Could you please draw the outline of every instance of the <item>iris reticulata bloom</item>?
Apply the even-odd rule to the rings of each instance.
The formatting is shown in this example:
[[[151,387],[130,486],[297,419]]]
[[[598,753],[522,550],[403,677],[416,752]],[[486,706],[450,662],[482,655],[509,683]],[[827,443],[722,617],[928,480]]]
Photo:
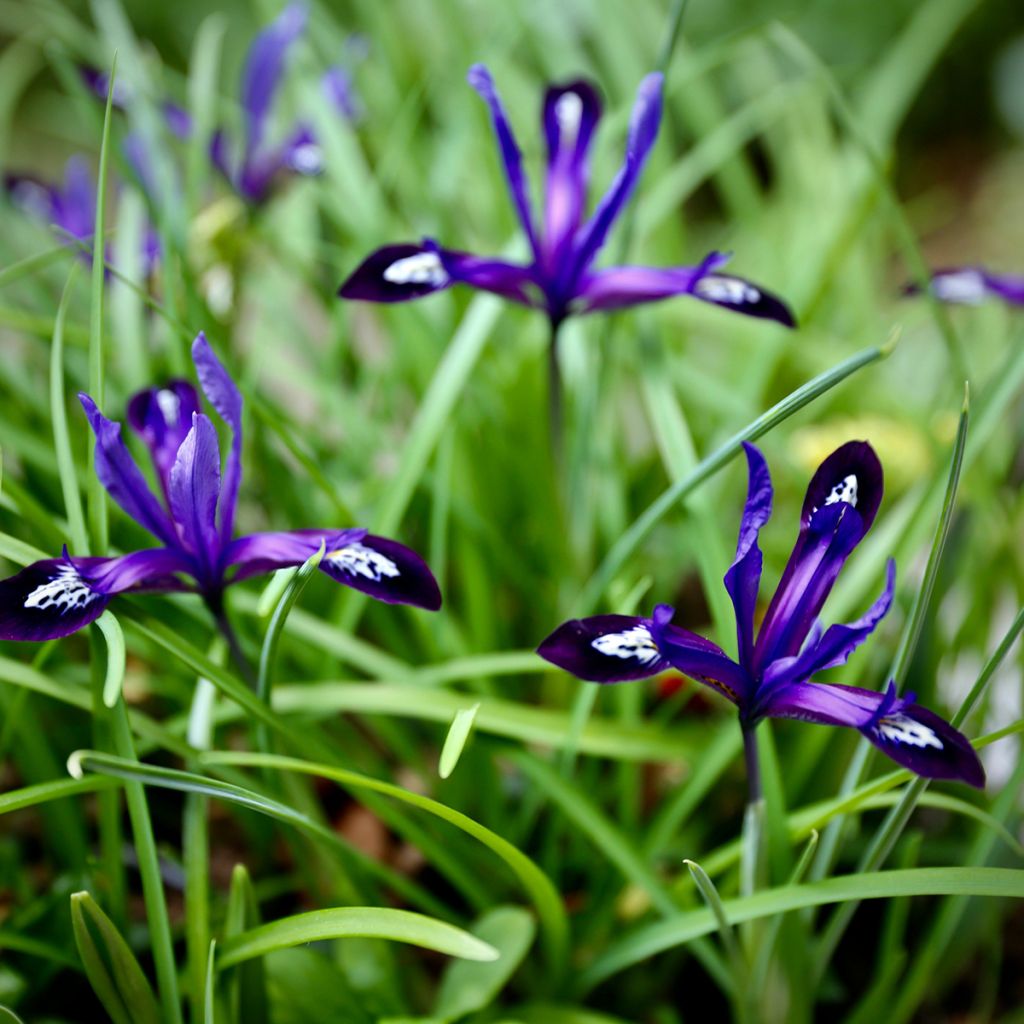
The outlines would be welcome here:
[[[674,608],[659,604],[649,618],[606,614],[564,623],[537,649],[545,659],[586,680],[607,683],[645,678],[673,668],[717,691],[738,707],[741,726],[748,731],[764,718],[791,718],[826,724],[852,726],[897,763],[926,777],[960,780],[981,788],[985,776],[977,755],[964,736],[936,714],[914,702],[914,695],[898,696],[891,682],[886,692],[810,681],[817,672],[843,664],[890,610],[896,573],[890,560],[884,592],[858,621],[821,629],[816,619],[846,560],[871,527],[884,490],[882,468],[871,446],[864,442],[849,442],[832,453],[815,472],[804,499],[797,542],[755,637],[754,615],[763,564],[757,535],[771,515],[773,492],[768,466],[756,446],[745,444],[749,470],[749,488],[734,562],[723,579],[737,616],[738,659],[734,661],[712,642],[672,623]]]
[[[771,319],[792,327],[793,315],[779,298],[746,280],[718,272],[729,256],[714,251],[696,266],[662,268],[627,266],[594,269],[594,261],[635,189],[645,161],[655,141],[662,116],[662,74],[652,73],[641,82],[629,127],[625,159],[612,184],[591,215],[585,220],[589,179],[589,152],[602,109],[596,89],[583,80],[549,88],[543,105],[542,126],[548,150],[545,198],[540,230],[535,223],[520,151],[488,69],[478,64],[469,71],[468,81],[488,105],[512,199],[532,253],[526,266],[443,248],[433,240],[385,246],[371,254],[338,290],[343,298],[389,303],[419,298],[459,283],[546,311],[554,329],[570,314],[617,309],[679,295],[690,295],[744,314]]]
[[[1024,305],[1024,276],[1010,274],[994,273],[980,266],[966,266],[941,269],[933,272],[929,284],[929,289],[939,299],[948,303],[976,305],[993,295],[1013,305]],[[918,286],[910,285],[906,289],[910,294],[919,291]]]
[[[87,394],[78,396],[96,437],[95,468],[101,483],[123,511],[157,538],[161,546],[116,557],[63,557],[39,561],[0,583],[0,639],[40,641],[69,635],[98,618],[114,595],[127,591],[196,591],[217,611],[224,587],[255,575],[301,564],[325,545],[319,569],[333,579],[380,600],[436,610],[442,602],[437,583],[422,559],[404,545],[357,528],[255,533],[233,539],[233,524],[241,473],[241,394],[201,332],[191,347],[197,375],[207,400],[232,431],[232,442],[222,469],[217,433],[212,421],[201,410],[199,395],[189,382],[181,380],[135,394],[128,407],[128,422],[149,448],[163,501],[154,494],[121,437],[121,424],[107,420]]]

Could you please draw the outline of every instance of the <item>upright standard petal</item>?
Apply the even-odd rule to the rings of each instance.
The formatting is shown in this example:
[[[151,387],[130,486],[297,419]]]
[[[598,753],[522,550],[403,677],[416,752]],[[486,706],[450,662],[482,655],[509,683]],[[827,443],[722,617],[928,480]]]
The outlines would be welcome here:
[[[724,578],[725,586],[734,606],[736,620],[739,660],[741,665],[751,665],[753,653],[753,623],[762,570],[762,554],[758,545],[758,533],[772,515],[773,489],[769,469],[760,449],[745,441],[743,447],[748,461],[748,492],[739,532],[735,558]]]
[[[246,117],[246,152],[251,155],[261,147],[267,117],[280,81],[289,47],[304,31],[307,19],[306,7],[300,3],[291,3],[270,25],[257,35],[249,49],[243,73],[241,92],[241,101]]]
[[[232,440],[224,470],[219,509],[219,530],[222,545],[226,545],[231,539],[238,492],[241,479],[242,416],[243,400],[241,393],[223,365],[213,352],[203,332],[199,332],[192,345],[192,357],[201,387],[207,399],[231,430]]]
[[[795,683],[776,692],[760,711],[761,716],[792,718],[824,724],[853,726],[895,762],[918,774],[930,778],[958,780],[979,788],[984,787],[984,772],[976,753],[963,735],[935,713],[913,702],[913,696],[899,698],[892,683],[886,693],[832,684]]]
[[[170,473],[168,495],[171,512],[180,532],[184,547],[195,556],[199,567],[200,583],[211,584],[219,577],[221,548],[216,520],[217,504],[220,492],[220,453],[216,431],[210,419],[201,413],[194,413],[192,427],[179,449]]]
[[[597,91],[589,82],[578,80],[548,89],[543,105],[543,127],[547,145],[548,157],[544,218],[543,245],[548,266],[553,269],[566,254],[585,211],[589,175],[588,152],[601,112],[601,103]]]
[[[194,387],[186,380],[174,380],[161,388],[150,388],[137,393],[130,399],[127,410],[127,418],[130,426],[142,438],[149,450],[166,496],[169,482],[169,475],[180,447],[191,428],[193,414],[200,410],[199,399]]]
[[[608,614],[565,622],[546,638],[537,649],[537,653],[546,660],[584,680],[601,683],[612,683],[647,678],[667,669],[670,665],[662,658],[651,631],[651,620],[632,616]]]
[[[412,243],[400,243],[382,247],[369,255],[351,274],[339,288],[338,294],[341,298],[381,303],[395,303],[417,299],[449,287],[452,281],[443,264],[439,251],[427,245]]]
[[[535,258],[539,263],[542,255],[534,225],[526,178],[522,165],[522,156],[489,71],[482,63],[471,66],[467,76],[468,82],[487,104],[498,143],[513,202],[523,228],[527,235]]]
[[[327,550],[319,569],[333,579],[386,603],[406,604],[434,611],[441,607],[442,597],[436,580],[423,559],[411,549],[393,540],[367,533],[362,538],[346,542]]]
[[[569,262],[571,270],[565,280],[571,284],[581,278],[604,243],[612,227],[635,188],[648,154],[656,138],[661,119],[663,76],[656,72],[646,76],[640,84],[630,123],[624,162],[608,191],[602,199],[588,223],[581,228],[577,236],[574,254]]]
[[[146,481],[121,438],[121,425],[106,419],[88,395],[80,393],[79,398],[96,438],[95,469],[100,482],[123,511],[169,547],[177,547],[178,541],[174,525],[150,489]]]

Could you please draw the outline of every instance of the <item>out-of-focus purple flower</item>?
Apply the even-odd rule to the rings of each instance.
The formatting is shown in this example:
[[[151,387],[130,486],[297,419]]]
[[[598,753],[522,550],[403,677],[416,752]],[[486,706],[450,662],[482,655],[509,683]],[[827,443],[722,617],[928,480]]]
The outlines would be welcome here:
[[[429,568],[415,552],[392,540],[372,535],[362,528],[316,529],[252,534],[233,539],[233,524],[241,474],[241,394],[201,332],[191,348],[197,375],[205,397],[232,431],[232,443],[222,469],[217,430],[201,409],[199,397],[190,383],[181,380],[136,394],[128,406],[128,420],[150,451],[162,496],[155,496],[121,438],[121,425],[106,419],[88,395],[79,396],[96,438],[96,473],[115,503],[158,540],[160,546],[112,558],[63,556],[36,562],[0,584],[0,639],[39,641],[69,635],[98,618],[114,595],[127,591],[194,591],[217,609],[225,586],[252,576],[303,563],[324,544],[326,552],[318,568],[329,577],[384,602],[408,604],[436,611],[442,598]]]
[[[964,266],[936,270],[932,274],[929,284],[930,291],[940,300],[948,303],[976,305],[993,295],[1013,305],[1024,305],[1024,276],[992,272],[980,266]],[[905,287],[905,294],[915,294],[922,290],[916,285],[912,284]]]
[[[34,218],[53,226],[62,237],[77,242],[90,242],[95,228],[96,206],[96,185],[85,157],[75,155],[66,162],[63,182],[59,185],[50,185],[30,175],[7,174],[4,179],[5,189],[12,203]],[[145,274],[149,274],[159,257],[159,244],[156,234],[148,227],[143,240],[143,263]],[[85,262],[91,263],[91,253],[83,248],[79,254]],[[109,249],[104,257],[109,261]]]
[[[649,618],[607,614],[564,623],[537,649],[545,659],[586,680],[605,683],[644,678],[673,668],[719,692],[738,707],[741,726],[749,732],[763,718],[791,718],[826,724],[852,726],[896,762],[925,777],[960,780],[980,788],[985,774],[976,753],[963,735],[931,711],[915,703],[913,695],[898,696],[892,683],[885,693],[849,686],[811,682],[814,674],[845,663],[890,609],[896,569],[890,560],[884,592],[860,619],[823,630],[816,619],[846,560],[871,527],[884,490],[882,467],[867,442],[849,442],[832,453],[815,472],[805,497],[796,544],[755,638],[754,619],[763,562],[757,535],[771,515],[773,489],[766,461],[756,446],[745,444],[749,470],[748,496],[741,523],[735,560],[723,578],[737,617],[738,658],[734,661],[710,640],[671,624],[675,609],[659,604]]]
[[[570,314],[622,308],[679,295],[689,295],[747,315],[775,320],[790,327],[795,323],[789,309],[779,298],[746,280],[719,272],[729,257],[713,251],[699,265],[662,268],[623,266],[595,269],[594,263],[611,229],[634,192],[644,164],[656,138],[662,114],[662,75],[654,72],[641,81],[629,128],[624,162],[605,195],[586,220],[590,149],[602,109],[597,90],[584,80],[548,88],[543,106],[542,127],[548,149],[545,200],[539,228],[535,222],[520,151],[488,69],[480,64],[470,69],[468,80],[488,106],[513,203],[531,248],[531,262],[521,265],[444,248],[434,241],[390,245],[373,252],[339,288],[342,298],[389,303],[419,298],[455,284],[464,284],[546,312],[555,329]]]

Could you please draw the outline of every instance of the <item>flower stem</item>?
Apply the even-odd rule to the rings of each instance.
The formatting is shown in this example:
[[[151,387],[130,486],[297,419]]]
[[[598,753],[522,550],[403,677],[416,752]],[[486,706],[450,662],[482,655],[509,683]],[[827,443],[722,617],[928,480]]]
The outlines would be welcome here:
[[[558,347],[558,343],[561,320],[552,320],[548,348],[548,395],[550,439],[556,470],[559,474],[564,464],[564,423],[562,381]]]
[[[239,641],[225,609],[222,591],[204,596],[206,603],[228,645],[232,658],[244,680],[255,690],[257,686],[257,676]]]
[[[765,823],[765,804],[762,787],[756,732],[756,726],[741,724],[748,780],[748,802],[744,817],[742,844],[741,871],[741,890],[743,895],[750,895],[763,886],[765,879],[764,827]]]

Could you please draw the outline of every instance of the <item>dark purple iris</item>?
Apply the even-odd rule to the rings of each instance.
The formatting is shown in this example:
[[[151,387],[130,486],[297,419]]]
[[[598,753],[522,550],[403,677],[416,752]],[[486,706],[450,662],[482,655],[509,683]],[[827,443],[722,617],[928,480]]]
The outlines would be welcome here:
[[[114,595],[127,591],[192,591],[200,593],[214,609],[219,609],[224,586],[284,567],[301,565],[324,544],[326,550],[319,567],[327,576],[384,602],[408,604],[436,611],[442,600],[435,579],[421,557],[403,545],[356,528],[257,533],[233,539],[233,522],[241,474],[241,426],[242,396],[201,332],[191,348],[197,375],[206,398],[232,431],[232,444],[222,469],[216,428],[200,408],[199,396],[189,382],[179,381],[138,393],[130,402],[127,419],[149,449],[163,495],[156,497],[121,438],[121,424],[106,420],[88,394],[79,396],[96,438],[95,462],[98,477],[116,504],[160,541],[160,546],[110,558],[64,556],[37,562],[0,583],[0,639],[40,641],[69,635],[98,618]]]
[[[595,259],[635,189],[645,161],[656,138],[662,114],[662,74],[652,73],[641,82],[630,123],[624,162],[605,195],[586,220],[590,148],[602,109],[595,87],[582,80],[550,88],[544,99],[542,123],[548,153],[544,209],[540,229],[536,228],[521,155],[488,69],[478,64],[469,71],[468,81],[488,105],[514,205],[531,247],[531,260],[526,266],[443,248],[433,240],[385,246],[371,254],[338,290],[343,298],[390,303],[419,298],[456,284],[464,284],[546,312],[555,329],[570,314],[617,309],[679,295],[689,295],[752,316],[772,319],[792,327],[793,316],[782,300],[747,280],[718,272],[729,257],[713,251],[697,266],[659,268],[636,266],[594,268]]]
[[[947,303],[977,305],[990,296],[998,297],[1013,305],[1024,305],[1024,276],[992,272],[980,266],[965,266],[940,269],[933,272],[929,284],[930,291],[939,299]],[[921,290],[915,285],[907,285],[906,293],[915,293]]]
[[[737,618],[738,658],[735,662],[709,640],[670,623],[675,609],[659,604],[649,618],[607,614],[564,623],[537,649],[545,659],[584,679],[604,683],[646,678],[671,667],[714,689],[738,706],[742,728],[749,733],[762,718],[779,717],[853,727],[895,761],[922,776],[960,780],[977,787],[984,786],[984,772],[976,753],[963,735],[931,711],[915,703],[913,695],[898,696],[892,683],[885,693],[850,686],[810,682],[813,674],[846,662],[851,652],[871,634],[890,607],[896,570],[890,560],[885,590],[860,620],[822,630],[816,619],[846,560],[871,527],[884,490],[882,468],[871,446],[864,442],[849,442],[832,453],[818,468],[806,493],[796,544],[755,638],[754,615],[763,564],[757,536],[771,514],[773,490],[767,464],[756,446],[745,444],[749,468],[749,488],[734,561],[724,578]]]
[[[62,185],[51,185],[29,175],[7,174],[4,180],[6,191],[12,202],[31,216],[55,228],[64,238],[84,242],[91,240],[95,229],[96,207],[96,186],[85,157],[75,155],[66,162]],[[159,242],[155,232],[148,227],[143,237],[143,269],[147,275],[153,268],[159,256]],[[83,250],[81,259],[91,263],[90,253]]]

